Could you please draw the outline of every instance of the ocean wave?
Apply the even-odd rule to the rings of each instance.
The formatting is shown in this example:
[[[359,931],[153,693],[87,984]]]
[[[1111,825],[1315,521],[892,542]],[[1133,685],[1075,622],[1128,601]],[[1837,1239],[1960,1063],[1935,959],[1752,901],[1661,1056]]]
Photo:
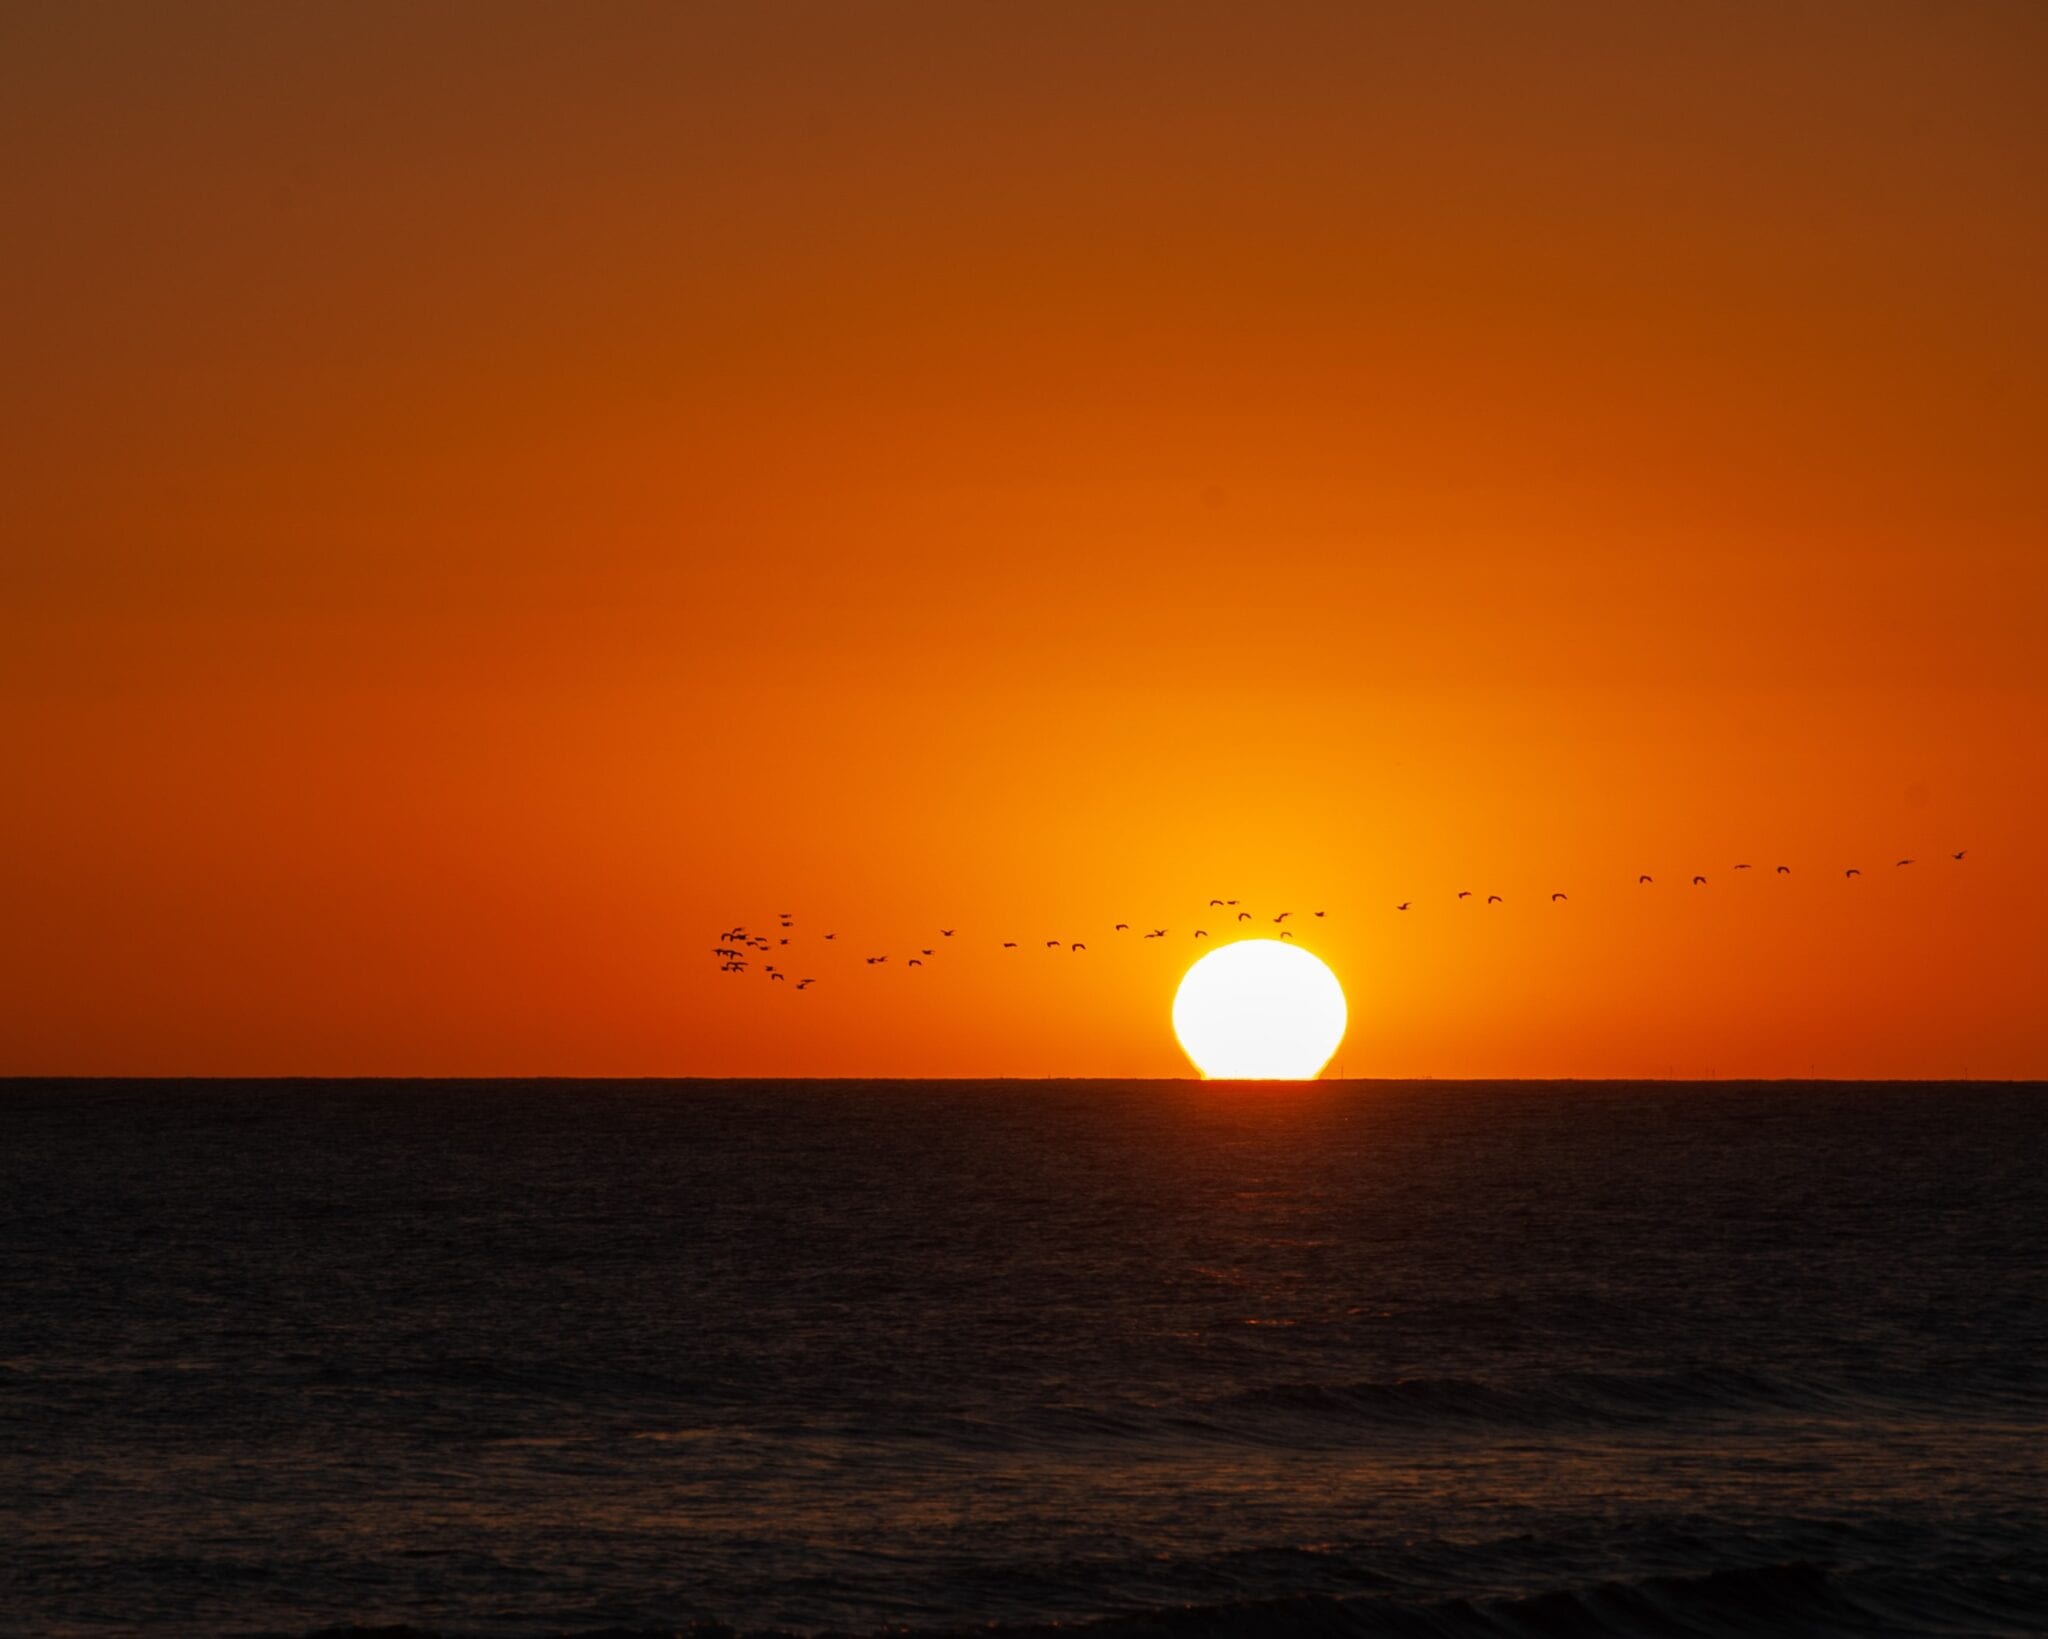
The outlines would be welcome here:
[[[1511,1382],[1461,1377],[1423,1377],[1336,1383],[1292,1382],[1239,1392],[1205,1403],[1204,1412],[1219,1416],[1278,1414],[1320,1421],[1413,1424],[1475,1423],[1485,1425],[1630,1424],[1704,1415],[1828,1411],[1868,1397],[1844,1387],[1730,1366],[1631,1373],[1585,1371],[1526,1375]]]
[[[2037,1422],[2048,1410],[2048,1375],[1974,1379],[1795,1375],[1726,1366],[1700,1366],[1641,1372],[1575,1371],[1525,1374],[1511,1379],[1452,1376],[1280,1382],[1208,1398],[1173,1401],[1064,1402],[985,1421],[966,1415],[928,1416],[920,1432],[928,1438],[970,1446],[1171,1440],[1284,1445],[1469,1430],[1546,1433],[1620,1432],[1775,1418],[1936,1421],[1946,1419]]]
[[[0,1423],[52,1424],[118,1394],[130,1410],[148,1414],[154,1436],[228,1417],[244,1425],[301,1420],[310,1407],[368,1407],[376,1416],[425,1418],[438,1437],[473,1441],[543,1430],[602,1427],[654,1439],[723,1435],[966,1453],[1170,1443],[1294,1447],[1469,1433],[1559,1436],[1693,1431],[1774,1420],[2038,1425],[2048,1414],[2048,1369],[2032,1364],[1945,1374],[1798,1372],[1707,1364],[1643,1370],[1285,1380],[1208,1395],[1109,1396],[991,1405],[972,1394],[957,1399],[846,1384],[828,1401],[799,1404],[769,1385],[739,1385],[717,1374],[549,1360],[450,1354],[342,1359],[296,1354],[231,1370],[222,1362],[75,1363],[60,1372],[0,1373],[11,1393]]]
[[[1071,1623],[882,1628],[869,1635],[835,1633],[831,1639],[1403,1639],[1751,1639],[1796,1634],[1811,1639],[1868,1639],[1910,1633],[1933,1639],[2015,1639],[2048,1631],[2040,1584],[1987,1566],[1980,1575],[1935,1577],[1878,1571],[1843,1572],[1803,1560],[1550,1590],[1514,1598],[1407,1600],[1379,1593],[1344,1596],[1313,1594],[1142,1610]],[[746,1629],[711,1621],[670,1628],[533,1629],[521,1639],[812,1639],[784,1629]],[[323,1627],[304,1639],[470,1639],[463,1631],[398,1627]]]
[[[2040,1632],[2041,1613],[2032,1601],[1997,1583],[1971,1586],[1840,1573],[1808,1562],[1791,1562],[1553,1590],[1518,1598],[1406,1602],[1384,1596],[1284,1598],[1110,1618],[1086,1626],[1091,1639],[1270,1639],[1542,1639],[1715,1639],[1719,1636],[1800,1635],[1818,1639],[1870,1639],[1909,1632],[1948,1639],[2001,1639]],[[1061,1629],[1011,1630],[1011,1639],[1043,1639]]]

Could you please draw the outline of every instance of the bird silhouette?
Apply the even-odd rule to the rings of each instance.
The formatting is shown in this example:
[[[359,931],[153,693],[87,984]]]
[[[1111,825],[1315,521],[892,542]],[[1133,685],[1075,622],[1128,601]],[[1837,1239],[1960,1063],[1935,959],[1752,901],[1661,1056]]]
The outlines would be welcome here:
[[[794,913],[778,912],[779,936],[755,933],[738,924],[721,932],[711,952],[721,973],[745,973],[757,966],[773,980],[792,983],[799,991],[817,983],[813,978],[797,980],[771,963],[755,964],[749,960],[756,953],[773,953],[793,945]],[[1232,908],[1238,924],[1257,919],[1252,911],[1237,909],[1239,900],[1213,897],[1207,901],[1210,908]],[[1789,863],[1762,868],[1745,861],[1728,867],[1735,872],[1768,869],[1779,875],[1795,874]],[[1285,925],[1297,914],[1288,909],[1270,916],[1282,939],[1295,937]],[[1087,942],[1047,939],[1044,947],[1056,950],[1065,945],[1070,953],[1085,953]],[[926,946],[905,965],[923,968],[936,951]],[[1895,859],[1894,869],[1910,868],[1919,863],[1915,855]],[[1188,935],[1195,940],[1210,940],[1210,930],[1196,927]],[[1702,873],[1690,876],[1692,886],[1709,886],[1711,878]],[[1963,862],[1970,850],[1958,848],[1947,855],[1952,862]],[[1160,927],[1142,935],[1146,938],[1168,938],[1170,929]],[[886,954],[865,957],[865,965],[882,965],[890,959]],[[1657,879],[1646,871],[1635,878],[1639,886],[1653,885]],[[1479,897],[1474,890],[1464,889],[1454,893],[1459,902]],[[1500,893],[1485,894],[1484,903],[1489,906],[1506,902]],[[1548,895],[1551,903],[1569,902],[1568,892],[1556,891]],[[1859,878],[1865,873],[1856,866],[1843,871],[1845,881]],[[937,929],[942,938],[951,939],[959,932],[955,926]],[[1112,927],[1117,934],[1134,930],[1130,923],[1117,921]],[[1400,912],[1412,910],[1415,900],[1402,900],[1393,907]],[[1303,913],[1318,919],[1327,919],[1327,908]],[[837,942],[836,930],[818,936],[828,942]],[[1018,949],[1018,941],[1001,941],[1002,949]]]

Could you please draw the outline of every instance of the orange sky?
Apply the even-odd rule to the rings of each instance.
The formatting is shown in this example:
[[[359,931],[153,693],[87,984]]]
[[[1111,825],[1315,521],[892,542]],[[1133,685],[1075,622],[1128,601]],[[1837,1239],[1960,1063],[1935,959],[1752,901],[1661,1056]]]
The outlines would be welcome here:
[[[1183,1074],[1166,1011],[1188,944],[1112,942],[1113,920],[1190,929],[1211,894],[1331,916],[1304,935],[1351,993],[1347,1075],[2048,1075],[2048,530],[2048,13],[2036,5],[1062,5],[9,7],[1,18],[0,359],[0,1073]],[[811,946],[809,993],[715,973],[715,933],[786,909],[855,947],[904,953],[954,924],[959,947],[918,975]],[[1450,894],[1505,892],[1484,918]]]

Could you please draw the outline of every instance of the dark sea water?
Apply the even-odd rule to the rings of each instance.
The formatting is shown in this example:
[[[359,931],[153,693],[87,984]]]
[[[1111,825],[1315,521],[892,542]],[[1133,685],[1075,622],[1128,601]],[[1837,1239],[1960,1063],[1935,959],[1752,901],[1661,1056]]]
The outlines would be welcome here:
[[[2048,1632],[2048,1089],[2010,1086],[1009,1083],[0,1084],[0,1631],[37,1635],[300,1633],[356,1623],[473,1636],[730,1626],[858,1633],[1108,1621],[1107,1635],[2015,1634]]]

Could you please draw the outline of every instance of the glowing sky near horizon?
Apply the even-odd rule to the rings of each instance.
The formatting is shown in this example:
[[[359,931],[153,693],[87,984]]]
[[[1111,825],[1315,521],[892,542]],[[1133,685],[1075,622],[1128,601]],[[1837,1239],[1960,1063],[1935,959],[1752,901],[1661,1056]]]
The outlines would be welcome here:
[[[1358,1075],[2048,1075],[2048,892],[2038,836],[2048,781],[2048,500],[2037,470],[2048,418],[2047,12],[2029,5],[1086,6],[14,8],[0,27],[0,93],[19,163],[0,176],[9,365],[0,382],[0,722],[11,772],[0,841],[0,1073],[1183,1074],[1170,1001],[1193,950],[1102,950],[1111,921],[1197,914],[1211,896],[1333,908],[1316,950],[1372,1009],[1343,1050]],[[729,986],[701,958],[717,930],[785,908],[909,952],[950,924],[983,941],[1093,935],[1084,963],[968,957],[875,982]],[[1768,855],[1798,875],[1677,898],[1689,875]],[[1391,906],[1497,882],[1509,893],[1492,922]],[[1831,892],[1844,864],[1970,856]],[[1568,885],[1572,917],[1528,908]]]

